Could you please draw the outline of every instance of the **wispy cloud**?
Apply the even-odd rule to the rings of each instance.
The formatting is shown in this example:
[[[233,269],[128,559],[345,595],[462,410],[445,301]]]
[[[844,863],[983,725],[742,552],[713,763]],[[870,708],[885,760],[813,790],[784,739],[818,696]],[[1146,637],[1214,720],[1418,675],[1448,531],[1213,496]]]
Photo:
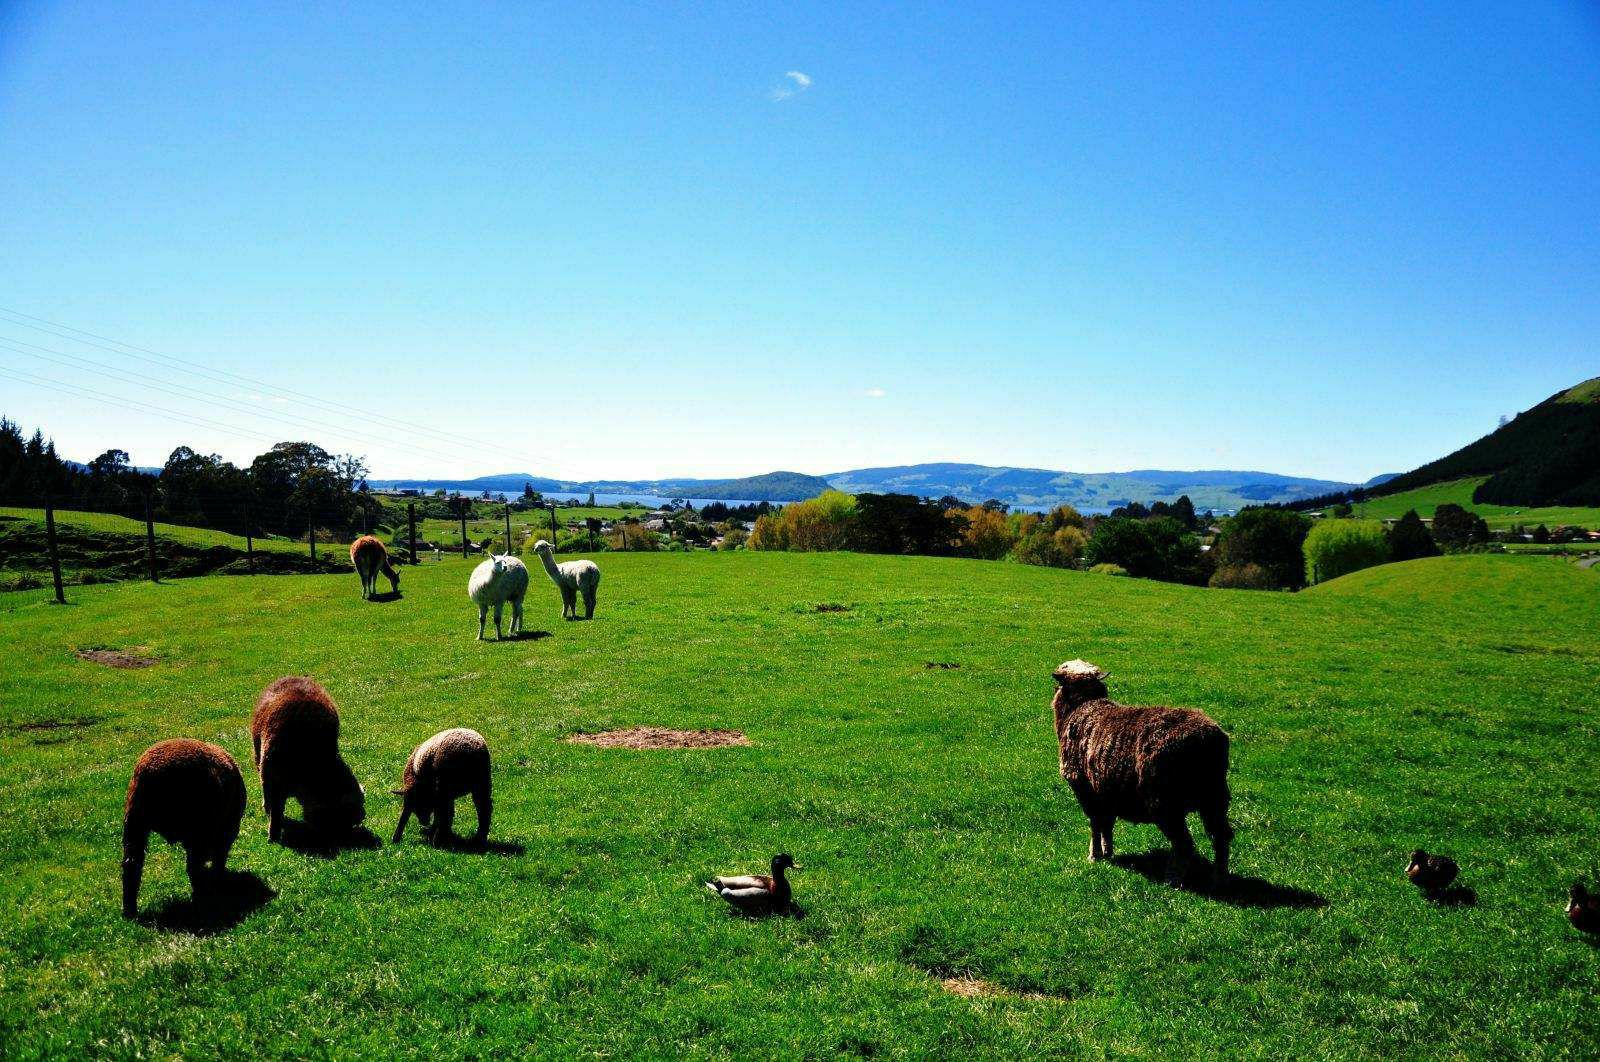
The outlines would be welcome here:
[[[770,97],[775,103],[790,99],[808,90],[813,84],[812,78],[805,73],[797,70],[792,70],[785,73],[786,84],[782,84],[770,92]]]
[[[873,387],[867,389],[864,393],[865,397],[876,399],[880,399],[885,397],[887,392],[882,387]]]

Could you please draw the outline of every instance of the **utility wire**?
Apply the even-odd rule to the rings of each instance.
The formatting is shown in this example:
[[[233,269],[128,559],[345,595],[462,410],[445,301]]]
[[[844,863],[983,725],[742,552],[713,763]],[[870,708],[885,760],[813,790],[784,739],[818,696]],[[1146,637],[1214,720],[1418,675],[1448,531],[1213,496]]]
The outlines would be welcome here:
[[[312,395],[229,371],[218,369],[102,335],[6,308],[0,306],[0,314],[23,319],[9,323],[41,331],[113,353],[131,357],[167,368],[180,367],[191,372],[208,376],[215,382],[244,384],[322,406],[329,410],[364,419],[392,429],[399,428],[431,435],[442,441],[453,440],[456,445],[467,445],[476,451],[495,450],[519,460],[526,460],[526,454],[469,437],[437,429],[420,429],[412,422],[368,412],[357,407]]]
[[[446,454],[413,444],[371,434],[312,419],[266,411],[235,399],[175,383],[164,386],[134,372],[65,352],[0,335],[0,348],[71,368],[89,368],[102,373],[114,373],[125,382],[159,391],[182,398],[197,397],[212,403],[221,403],[250,415],[277,421],[301,430],[308,426],[335,433],[342,433],[380,445],[412,450],[449,461],[459,460],[459,455]]]

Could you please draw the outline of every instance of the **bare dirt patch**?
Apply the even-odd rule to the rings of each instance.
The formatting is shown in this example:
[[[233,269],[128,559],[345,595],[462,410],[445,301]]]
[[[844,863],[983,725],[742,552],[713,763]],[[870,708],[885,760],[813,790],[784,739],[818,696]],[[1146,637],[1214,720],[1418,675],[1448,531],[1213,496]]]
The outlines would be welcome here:
[[[1053,998],[1045,994],[1034,992],[1017,992],[978,978],[967,976],[942,977],[939,982],[945,991],[964,998],[1001,998],[1005,997],[1030,1000],[1044,1000]]]
[[[851,606],[838,603],[819,603],[815,605],[815,611],[819,613],[841,613],[851,611]]]
[[[119,669],[141,669],[156,665],[159,661],[154,658],[137,655],[123,650],[106,647],[78,649],[75,655],[80,659]]]
[[[60,730],[86,728],[99,723],[105,717],[99,716],[81,716],[83,717],[55,718],[23,722],[9,725],[2,729],[17,732],[46,732]]]
[[[925,669],[932,670],[952,670],[961,668],[960,663],[939,661],[929,661],[924,663]]]
[[[747,746],[752,744],[741,731],[720,729],[694,730],[677,730],[648,726],[637,726],[629,728],[593,733],[578,733],[569,736],[568,741],[603,748],[620,748],[644,750],[704,749],[736,746]]]

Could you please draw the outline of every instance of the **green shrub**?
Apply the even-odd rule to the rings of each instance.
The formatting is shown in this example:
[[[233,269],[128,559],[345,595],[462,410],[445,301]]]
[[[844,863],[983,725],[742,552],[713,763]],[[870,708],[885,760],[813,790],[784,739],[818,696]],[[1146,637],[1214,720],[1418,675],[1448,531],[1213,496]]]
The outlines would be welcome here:
[[[1253,508],[1244,510],[1224,521],[1212,552],[1218,569],[1256,564],[1269,573],[1276,587],[1298,589],[1305,584],[1305,571],[1302,547],[1311,522],[1299,513],[1278,509]]]
[[[1439,549],[1427,527],[1422,522],[1416,510],[1412,509],[1403,515],[1388,532],[1390,560],[1401,561],[1439,555]]]
[[[1127,577],[1130,573],[1124,568],[1119,565],[1112,563],[1099,563],[1091,566],[1088,571],[1096,574]]]
[[[1279,587],[1270,573],[1258,564],[1248,563],[1242,565],[1219,568],[1213,574],[1208,583],[1209,587],[1223,589],[1274,590]]]
[[[1311,529],[1303,544],[1306,578],[1310,584],[1324,582],[1361,569],[1387,563],[1390,556],[1388,536],[1382,522],[1374,520],[1323,519]]]
[[[1088,538],[1080,527],[1069,525],[1063,525],[1052,532],[1045,523],[1040,522],[1036,528],[1018,541],[1011,554],[1012,559],[1027,564],[1064,568],[1075,567],[1084,551]]]

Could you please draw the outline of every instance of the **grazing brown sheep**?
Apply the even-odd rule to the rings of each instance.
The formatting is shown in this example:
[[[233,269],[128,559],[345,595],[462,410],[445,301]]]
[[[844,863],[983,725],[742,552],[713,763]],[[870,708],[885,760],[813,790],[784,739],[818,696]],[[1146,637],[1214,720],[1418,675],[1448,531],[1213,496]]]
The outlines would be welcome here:
[[[350,553],[352,563],[361,580],[363,599],[369,598],[377,594],[376,580],[380,572],[390,581],[392,593],[399,593],[400,575],[391,565],[387,550],[382,541],[372,535],[365,535],[358,538],[351,544]]]
[[[364,820],[364,792],[338,751],[339,715],[327,691],[311,678],[283,677],[270,684],[259,697],[250,722],[255,762],[260,774],[271,842],[281,841],[285,803],[291,796],[300,802],[307,826],[329,835],[351,831]]]
[[[176,738],[153,745],[138,759],[127,791],[123,840],[122,903],[124,917],[135,918],[149,834],[154,831],[168,842],[184,846],[192,893],[197,899],[204,886],[220,877],[239,831],[246,800],[245,785],[238,765],[222,747],[196,740]]]
[[[414,814],[423,825],[425,836],[435,844],[448,842],[452,837],[455,802],[460,796],[471,795],[477,814],[476,844],[485,844],[489,832],[492,808],[489,750],[485,739],[474,730],[457,728],[439,733],[416,747],[404,767],[402,787],[394,792],[403,797],[403,809],[392,840],[399,843],[409,817]]]
[[[1083,660],[1063,663],[1053,674],[1058,686],[1053,702],[1062,777],[1068,781],[1090,822],[1092,835],[1089,859],[1094,862],[1112,856],[1115,820],[1156,824],[1172,845],[1167,881],[1177,883],[1196,852],[1186,819],[1189,812],[1198,812],[1213,843],[1217,882],[1226,880],[1231,832],[1227,816],[1230,800],[1228,781],[1229,739],[1217,724],[1201,712],[1179,708],[1123,705],[1109,699],[1104,672]]]

